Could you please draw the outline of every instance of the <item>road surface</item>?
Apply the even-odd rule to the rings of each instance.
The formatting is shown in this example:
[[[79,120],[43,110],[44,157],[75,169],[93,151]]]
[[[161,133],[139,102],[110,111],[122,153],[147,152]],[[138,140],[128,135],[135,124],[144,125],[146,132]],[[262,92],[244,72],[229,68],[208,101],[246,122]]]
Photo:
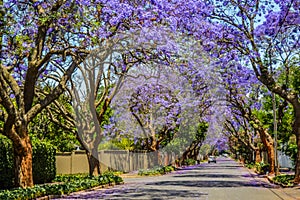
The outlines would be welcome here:
[[[204,200],[271,200],[294,199],[284,194],[282,189],[268,183],[261,178],[255,177],[246,169],[231,159],[221,157],[223,158],[217,158],[217,163],[202,163],[198,166],[188,167],[163,176],[144,177],[124,178],[125,184],[116,186],[112,188],[102,189],[92,191],[73,194],[62,199],[112,199],[116,200],[125,199],[123,200],[138,199],[144,200],[148,199],[157,200],[163,199]]]

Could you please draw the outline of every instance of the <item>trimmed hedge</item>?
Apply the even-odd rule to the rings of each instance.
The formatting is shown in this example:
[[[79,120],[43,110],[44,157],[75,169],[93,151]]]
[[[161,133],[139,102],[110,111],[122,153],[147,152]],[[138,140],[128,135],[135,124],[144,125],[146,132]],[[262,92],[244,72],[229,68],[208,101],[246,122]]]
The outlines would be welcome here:
[[[56,152],[55,148],[53,148],[51,144],[43,142],[33,142],[33,179],[35,184],[45,183],[50,182],[55,178],[56,174],[56,161],[55,156]]]
[[[12,144],[10,140],[9,140],[5,137],[1,135],[0,136],[0,189],[4,189],[13,187],[14,172],[13,153]]]
[[[56,174],[55,149],[49,144],[44,142],[32,141],[33,155],[33,178],[35,184],[42,183],[50,182],[54,179]],[[7,137],[0,135],[0,189],[6,189],[14,187],[14,171],[13,152],[13,148],[12,143]]]
[[[69,195],[70,193],[84,190],[103,185],[107,185],[118,184],[123,183],[123,179],[110,173],[94,177],[77,175],[57,176],[55,181],[60,181],[60,183],[54,184],[35,185],[34,187],[24,189],[20,188],[12,190],[6,190],[0,191],[0,199],[11,200],[20,200],[35,199],[41,197],[52,195]]]

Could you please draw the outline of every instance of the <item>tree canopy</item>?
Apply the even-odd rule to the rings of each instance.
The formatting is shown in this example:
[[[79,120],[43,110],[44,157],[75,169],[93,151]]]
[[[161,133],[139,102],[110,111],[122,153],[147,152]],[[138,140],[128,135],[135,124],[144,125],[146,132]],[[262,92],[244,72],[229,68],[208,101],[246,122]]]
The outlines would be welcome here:
[[[106,110],[112,102],[116,91],[122,91],[123,82],[129,75],[131,69],[151,65],[155,68],[177,69],[180,77],[186,79],[193,95],[192,104],[199,107],[196,125],[204,120],[209,123],[207,137],[217,142],[222,140],[208,136],[220,134],[224,122],[231,131],[238,130],[237,124],[228,123],[231,118],[247,119],[251,130],[258,131],[262,140],[266,138],[265,145],[272,156],[272,140],[267,134],[270,130],[265,127],[263,113],[252,112],[261,105],[250,103],[256,85],[263,84],[267,89],[264,93],[275,93],[280,99],[279,120],[284,119],[283,110],[290,109],[293,116],[293,125],[284,130],[291,130],[296,137],[298,151],[296,156],[295,183],[300,183],[300,112],[299,89],[299,49],[300,0],[255,0],[251,1],[241,0],[210,0],[206,1],[184,0],[173,1],[153,0],[134,1],[130,0],[54,0],[48,1],[36,0],[28,1],[2,0],[0,12],[0,43],[1,47],[0,62],[0,133],[8,137],[14,146],[16,172],[14,185],[24,187],[32,186],[32,150],[29,134],[29,125],[43,110],[48,108],[67,90],[72,94],[76,73],[81,70],[83,74],[82,82],[89,80],[92,84],[88,90],[91,97],[88,106],[95,109],[91,121],[101,124]],[[92,65],[94,72],[102,72],[97,76],[90,76],[82,70],[84,65],[98,59],[101,65]],[[187,88],[179,87],[168,89],[170,95]],[[159,104],[165,106],[166,101],[165,97],[157,95],[161,100]],[[151,93],[137,96],[144,101]],[[185,113],[181,106],[181,110],[176,117],[181,118]],[[103,133],[100,125],[94,132]],[[131,113],[137,115],[136,110],[142,110],[136,107]],[[173,112],[170,106],[164,114]],[[163,82],[160,88],[166,88],[167,83]],[[96,147],[104,134],[96,140]],[[101,88],[104,95],[99,98]],[[76,114],[76,105],[73,105]],[[109,70],[114,75],[108,74]]]

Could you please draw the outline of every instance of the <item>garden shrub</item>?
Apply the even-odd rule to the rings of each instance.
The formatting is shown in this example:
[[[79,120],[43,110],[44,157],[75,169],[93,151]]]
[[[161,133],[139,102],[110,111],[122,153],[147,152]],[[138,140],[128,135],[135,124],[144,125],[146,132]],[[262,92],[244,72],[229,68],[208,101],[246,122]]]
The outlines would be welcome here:
[[[251,162],[252,163],[246,163],[245,165],[248,169],[252,169],[256,166],[255,163]]]
[[[191,165],[195,165],[197,161],[191,158],[185,160],[186,165],[190,166]]]
[[[56,173],[55,150],[50,144],[43,142],[33,141],[32,145],[33,153],[33,178],[35,184],[39,183],[43,183],[50,182],[55,178]],[[14,181],[14,171],[13,152],[13,148],[12,143],[7,137],[0,135],[0,189],[12,188],[14,184],[13,179]]]
[[[97,186],[111,184],[119,184],[123,182],[123,180],[121,177],[106,173],[102,175],[93,177],[94,176],[74,175],[61,175],[56,177],[55,181],[64,181],[56,184],[35,185],[34,187],[23,189],[19,188],[12,190],[0,190],[0,199],[10,200],[29,199],[35,199],[41,197],[52,195],[67,195],[71,193],[92,188]],[[50,197],[45,199],[52,198]]]
[[[294,184],[294,180],[295,176],[293,175],[281,174],[283,175],[279,175],[275,177],[272,179],[274,182],[274,183],[283,185],[284,186],[293,186]]]
[[[13,153],[12,144],[10,140],[9,140],[4,136],[0,135],[0,189],[5,189],[13,187],[14,172]]]
[[[56,161],[55,157],[56,151],[54,147],[49,143],[43,142],[39,142],[35,141],[34,143],[33,141],[33,176],[34,182],[35,184],[51,182],[54,179],[56,175]]]
[[[175,170],[175,167],[173,166],[163,166],[165,167],[159,166],[155,166],[157,167],[154,167],[150,169],[141,169],[138,171],[138,175],[142,176],[146,176],[161,175],[168,173]]]
[[[255,166],[257,172],[261,174],[265,174],[269,171],[270,165],[262,162],[258,163],[256,163]]]

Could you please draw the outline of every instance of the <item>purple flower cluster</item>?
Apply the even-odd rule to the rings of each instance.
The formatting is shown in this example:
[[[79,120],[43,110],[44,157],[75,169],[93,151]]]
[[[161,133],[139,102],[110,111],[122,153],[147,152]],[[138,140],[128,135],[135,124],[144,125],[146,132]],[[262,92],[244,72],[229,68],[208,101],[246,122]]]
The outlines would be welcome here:
[[[212,91],[216,93],[228,94],[234,88],[237,98],[244,98],[252,92],[252,86],[258,84],[257,77],[261,77],[265,70],[277,69],[289,63],[293,63],[300,50],[299,30],[300,18],[299,12],[300,0],[281,1],[277,0],[264,0],[242,1],[218,0],[214,1],[176,0],[171,1],[157,0],[146,1],[116,0],[97,0],[93,1],[85,0],[49,1],[39,0],[33,2],[10,0],[3,3],[6,10],[4,17],[5,25],[3,29],[1,56],[1,65],[10,69],[13,78],[20,85],[24,84],[29,68],[36,68],[37,72],[33,78],[43,81],[48,75],[68,66],[74,58],[81,58],[90,51],[100,46],[102,39],[112,38],[119,39],[130,35],[130,40],[134,41],[135,45],[127,48],[126,59],[114,59],[114,64],[119,67],[116,72],[128,73],[128,63],[133,63],[137,60],[141,62],[153,62],[157,65],[166,66],[172,64],[177,65],[181,74],[188,80],[195,95],[202,104],[209,107],[215,100],[212,96],[202,101],[202,95]],[[179,124],[183,106],[189,104],[178,99],[174,92],[164,85],[152,84],[142,84],[135,88],[135,93],[131,99],[131,112],[140,116],[149,114],[151,109],[163,119],[157,121],[161,126],[166,125],[172,129]],[[200,44],[201,48],[196,45],[187,50],[182,48],[190,42],[185,42],[186,37],[192,38]],[[200,50],[204,53],[195,57],[186,54]],[[144,116],[143,126],[150,121],[148,117]],[[275,79],[280,77],[280,73],[274,75]],[[252,106],[257,108],[261,105],[257,103]],[[217,87],[213,86],[214,81],[218,83]],[[273,61],[268,63],[268,57]],[[108,130],[113,128],[107,125]],[[184,59],[180,56],[187,55]]]

